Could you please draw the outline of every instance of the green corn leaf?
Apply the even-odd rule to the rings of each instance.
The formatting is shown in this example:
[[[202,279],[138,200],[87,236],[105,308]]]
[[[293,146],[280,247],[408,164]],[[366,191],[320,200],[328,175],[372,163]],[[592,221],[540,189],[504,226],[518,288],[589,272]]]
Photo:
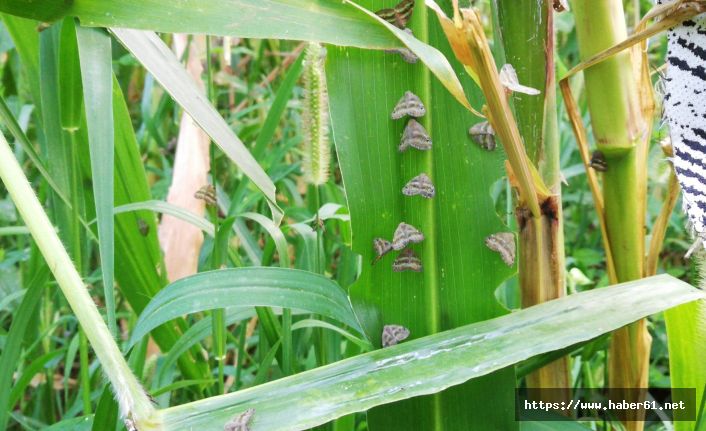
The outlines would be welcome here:
[[[576,344],[614,330],[648,315],[688,302],[705,298],[706,294],[671,276],[663,275],[580,293],[538,305],[504,316],[457,328],[358,356],[252,388],[158,411],[155,425],[166,431],[181,429],[221,430],[227,422],[250,407],[255,409],[251,430],[304,430],[327,422],[341,416],[387,403],[437,392],[512,365],[530,357]],[[510,413],[514,420],[514,402]]]
[[[502,174],[502,151],[489,152],[482,149],[469,138],[467,131],[478,119],[462,106],[422,64],[407,64],[396,54],[330,46],[327,67],[334,139],[346,191],[353,235],[353,251],[362,255],[362,272],[350,289],[353,304],[380,316],[379,321],[362,319],[377,346],[383,324],[400,324],[410,329],[412,339],[505,314],[493,295],[496,287],[514,271],[483,243],[488,235],[509,230],[498,218],[489,190]],[[504,388],[515,386],[513,370],[502,370],[495,374],[431,397],[416,399],[370,411],[367,418],[372,429],[464,430],[481,427],[510,430],[516,427],[513,414],[514,396]],[[423,263],[423,273],[393,272],[392,265],[398,254],[392,251],[374,264],[373,239],[380,238],[391,240],[400,221],[411,224],[425,234],[424,242],[411,246]],[[417,94],[426,106],[426,115],[417,119],[427,130],[432,140],[431,151],[411,149],[401,153],[398,149],[408,119],[391,120],[391,112],[407,90]],[[417,2],[409,27],[420,40],[438,49],[449,58],[454,57],[435,16]],[[421,173],[429,175],[437,193],[432,199],[401,194],[406,183]],[[473,101],[482,96],[470,77],[457,65],[456,75]],[[370,0],[359,3],[374,11],[381,3]]]
[[[696,402],[697,410],[706,398],[706,359],[706,301],[698,301],[682,305],[667,311],[665,317],[669,350],[671,386],[677,388],[696,388]],[[676,431],[706,431],[706,418],[702,418],[697,428],[694,422],[676,421],[674,425]]]

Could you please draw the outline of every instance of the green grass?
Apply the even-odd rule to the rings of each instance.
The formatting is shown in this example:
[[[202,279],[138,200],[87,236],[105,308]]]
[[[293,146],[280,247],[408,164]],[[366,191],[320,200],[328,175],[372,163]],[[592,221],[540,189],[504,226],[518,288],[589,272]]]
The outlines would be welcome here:
[[[606,385],[606,332],[652,313],[648,327],[653,338],[649,387],[668,387],[674,373],[680,382],[700,382],[703,367],[683,373],[698,356],[702,333],[678,330],[698,318],[696,304],[683,306],[689,313],[661,315],[661,310],[696,297],[693,291],[671,279],[652,280],[651,301],[640,301],[636,286],[599,290],[608,284],[596,215],[562,103],[558,106],[559,162],[566,181],[562,194],[569,293],[586,292],[564,303],[510,314],[521,301],[514,272],[482,244],[488,234],[511,230],[512,210],[503,165],[504,151],[486,152],[470,141],[466,130],[478,120],[458,100],[480,107],[484,96],[455,58],[433,13],[418,5],[411,26],[419,44],[346,3],[314,2],[325,9],[289,8],[259,12],[273,21],[249,21],[226,1],[209,3],[204,16],[196,17],[191,1],[169,16],[157,2],[77,2],[75,9],[18,9],[14,0],[0,9],[26,18],[4,14],[0,40],[0,124],[15,156],[63,244],[79,275],[75,287],[102,313],[88,319],[67,300],[62,279],[53,277],[30,232],[40,210],[20,216],[24,203],[9,196],[9,177],[0,188],[0,429],[113,429],[122,426],[92,324],[102,319],[113,333],[101,342],[117,347],[111,357],[122,359],[155,402],[156,419],[176,429],[185,424],[216,430],[252,403],[258,403],[253,430],[316,428],[340,431],[394,429],[461,430],[494,423],[497,429],[531,429],[532,423],[515,424],[513,388],[524,384],[523,376],[560,348],[570,355],[572,386]],[[305,184],[303,169],[303,57],[299,40],[329,41],[326,68],[330,97],[332,156],[329,181],[317,187]],[[182,108],[191,114],[213,139],[210,168],[219,203],[206,214],[187,214],[164,203],[172,178]],[[221,35],[243,24],[227,53],[221,37],[211,37],[209,95],[198,95],[168,48],[171,35],[78,27],[72,18],[61,19],[39,33],[34,18],[46,19],[67,13],[95,26],[135,27],[162,32],[202,30]],[[168,284],[159,243],[158,222],[164,212],[189,221],[205,231],[204,245],[197,251],[200,274]],[[391,272],[391,254],[371,267],[373,237],[389,237],[401,220],[421,228],[427,238],[417,250],[426,266],[422,274]],[[405,90],[414,90],[428,107],[423,121],[435,144],[431,153],[397,152],[403,121],[390,121],[389,112]],[[696,285],[697,272],[681,258],[689,243],[680,211],[671,217],[659,270]],[[659,214],[668,167],[654,145],[649,167],[648,227]],[[572,16],[556,15],[559,68],[578,63],[578,49]],[[408,179],[422,171],[433,177],[438,195],[431,201],[399,193]],[[473,348],[460,347],[439,358],[423,356],[459,336],[463,340],[496,331],[505,336]],[[403,324],[412,330],[410,340],[393,349],[378,350],[382,324]],[[404,42],[423,58],[414,66],[394,54],[360,48],[399,46]],[[368,369],[370,362],[390,360],[415,357],[387,370]],[[656,67],[663,61],[664,40],[658,40],[649,49]],[[560,325],[548,318],[552,310],[577,307]],[[587,124],[586,94],[580,81],[575,88]],[[360,1],[370,11],[391,6],[387,0]],[[489,1],[478,4],[491,23]],[[595,315],[611,323],[596,329]],[[516,105],[526,115],[533,105]],[[501,59],[501,42],[492,46]],[[664,429],[657,422],[646,429]],[[352,393],[344,382],[361,390]]]

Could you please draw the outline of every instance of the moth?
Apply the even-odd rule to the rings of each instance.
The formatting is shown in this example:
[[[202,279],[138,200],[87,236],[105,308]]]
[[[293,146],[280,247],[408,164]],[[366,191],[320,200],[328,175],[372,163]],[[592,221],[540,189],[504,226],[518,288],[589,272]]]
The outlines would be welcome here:
[[[138,230],[142,236],[146,236],[149,234],[150,228],[146,221],[138,217],[137,222]]]
[[[404,222],[401,222],[396,229],[393,236],[392,247],[395,250],[401,250],[403,249],[412,243],[421,243],[424,239],[424,235],[417,228]]]
[[[504,263],[509,266],[513,266],[515,262],[516,253],[515,238],[514,234],[510,232],[499,232],[486,237],[485,242],[486,246],[491,250],[499,253]]]
[[[410,119],[405,128],[398,149],[400,152],[404,152],[410,147],[423,151],[432,149],[432,141],[426,129],[418,122],[414,119]]]
[[[311,223],[312,229],[316,231],[326,232],[325,224],[323,219],[318,218],[318,219],[313,220]]]
[[[375,12],[379,17],[401,29],[405,29],[412,15],[414,8],[415,0],[402,0],[392,8],[387,8],[379,10]]]
[[[553,0],[553,7],[556,12],[563,12],[569,10],[569,5],[567,0]]]
[[[687,216],[689,229],[696,240],[687,253],[687,258],[706,240],[706,104],[704,100],[706,93],[706,23],[706,14],[701,14],[683,22],[668,31],[667,71],[665,80],[664,117],[669,126],[671,140],[674,152],[671,160],[682,191],[682,201],[683,209]],[[666,4],[673,2],[659,0],[657,4]]]
[[[406,48],[394,48],[396,49],[385,50],[385,52],[399,54],[403,61],[409,64],[413,64],[417,63],[419,59],[410,49]]]
[[[396,272],[403,272],[407,271],[416,272],[423,272],[423,266],[421,261],[414,251],[410,249],[405,249],[395,260],[392,265],[393,271]]]
[[[496,143],[494,130],[488,121],[484,121],[476,124],[471,127],[468,132],[473,141],[477,144],[482,148],[488,151],[493,151],[496,147]]]
[[[410,49],[406,48],[394,48],[396,49],[385,50],[385,52],[399,54],[406,63],[413,64],[417,63],[419,59]],[[413,36],[412,30],[408,28],[403,30],[410,35]]]
[[[406,91],[402,98],[398,101],[391,114],[391,118],[394,120],[400,119],[406,116],[415,117],[419,118],[426,114],[426,109],[420,98],[410,91]]]
[[[194,198],[204,200],[207,205],[216,206],[217,200],[214,185],[208,184],[201,187],[194,195]]]
[[[255,409],[251,408],[235,417],[224,425],[224,431],[250,431],[249,423],[254,415]]]
[[[373,246],[376,256],[372,263],[373,265],[382,258],[386,254],[393,250],[391,242],[385,239],[381,238],[373,238]]]
[[[424,172],[411,179],[403,188],[402,191],[403,195],[408,196],[412,196],[419,195],[428,199],[435,197],[435,188],[431,180]]]
[[[395,345],[409,337],[410,333],[409,329],[403,326],[399,325],[384,325],[382,333],[382,347],[384,348]]]
[[[126,429],[128,431],[138,431],[134,421],[133,420],[129,418],[125,418],[123,421]]]
[[[539,90],[526,86],[520,84],[518,78],[517,74],[514,68],[511,64],[505,64],[501,69],[499,73],[499,77],[501,84],[505,87],[507,91],[512,92],[517,92],[529,95],[536,95],[541,94]]]
[[[607,164],[604,153],[599,150],[597,150],[592,153],[591,159],[589,165],[597,171],[603,172],[607,171]]]

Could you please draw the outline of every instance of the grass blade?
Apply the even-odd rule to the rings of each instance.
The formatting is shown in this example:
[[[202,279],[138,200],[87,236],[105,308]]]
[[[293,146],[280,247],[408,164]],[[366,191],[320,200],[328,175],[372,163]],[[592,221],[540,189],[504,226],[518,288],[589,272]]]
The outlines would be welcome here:
[[[107,315],[108,326],[113,336],[117,334],[114,287],[114,218],[112,210],[114,203],[114,129],[113,124],[111,39],[103,30],[84,28],[77,26],[76,31],[81,67],[85,111],[89,144],[94,196],[98,228],[98,235],[102,277]]]
[[[13,385],[13,374],[20,357],[22,342],[27,328],[40,301],[44,286],[49,276],[48,266],[40,265],[39,269],[28,284],[23,300],[17,310],[3,347],[0,359],[0,429],[6,429],[9,413],[13,410],[13,406],[8,404],[10,397],[10,392]]]
[[[363,332],[344,291],[332,281],[322,276],[304,271],[291,269],[262,267],[230,269],[205,272],[181,279],[171,284],[161,291],[143,311],[132,333],[130,345],[133,345],[154,328],[166,322],[184,314],[226,307],[264,306],[293,308],[327,316],[347,325],[359,332]]]

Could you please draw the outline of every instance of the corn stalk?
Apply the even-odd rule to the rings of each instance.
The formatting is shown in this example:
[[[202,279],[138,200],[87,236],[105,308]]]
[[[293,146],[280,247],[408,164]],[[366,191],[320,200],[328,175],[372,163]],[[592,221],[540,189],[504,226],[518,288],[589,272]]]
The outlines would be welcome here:
[[[651,98],[644,97],[646,92],[651,96],[649,80],[644,80],[644,66],[633,67],[633,62],[641,66],[642,54],[634,51],[619,53],[585,70],[587,100],[597,147],[605,156],[607,168],[603,175],[603,195],[606,240],[612,256],[616,281],[636,280],[644,275],[644,249],[647,147],[651,131]],[[581,58],[586,59],[627,39],[627,34],[622,4],[619,0],[579,1],[573,3]],[[613,333],[609,357],[609,386],[616,388],[638,388],[647,386],[651,338],[646,329],[646,321],[642,320]],[[627,422],[628,429],[642,430],[642,422]],[[631,413],[630,419],[640,420],[639,414]]]
[[[529,160],[538,168],[540,175],[550,191],[550,195],[543,203],[540,217],[534,219],[526,206],[519,206],[516,212],[520,228],[519,237],[519,279],[522,296],[522,306],[526,307],[563,296],[565,292],[563,230],[561,199],[561,180],[559,168],[559,144],[556,108],[556,83],[554,69],[553,1],[538,1],[496,0],[507,62],[515,67],[520,82],[540,91],[540,95],[513,94],[513,100],[518,125]],[[561,358],[527,376],[527,387],[534,388],[569,388],[568,358]],[[570,395],[567,389],[563,399],[567,399]]]

